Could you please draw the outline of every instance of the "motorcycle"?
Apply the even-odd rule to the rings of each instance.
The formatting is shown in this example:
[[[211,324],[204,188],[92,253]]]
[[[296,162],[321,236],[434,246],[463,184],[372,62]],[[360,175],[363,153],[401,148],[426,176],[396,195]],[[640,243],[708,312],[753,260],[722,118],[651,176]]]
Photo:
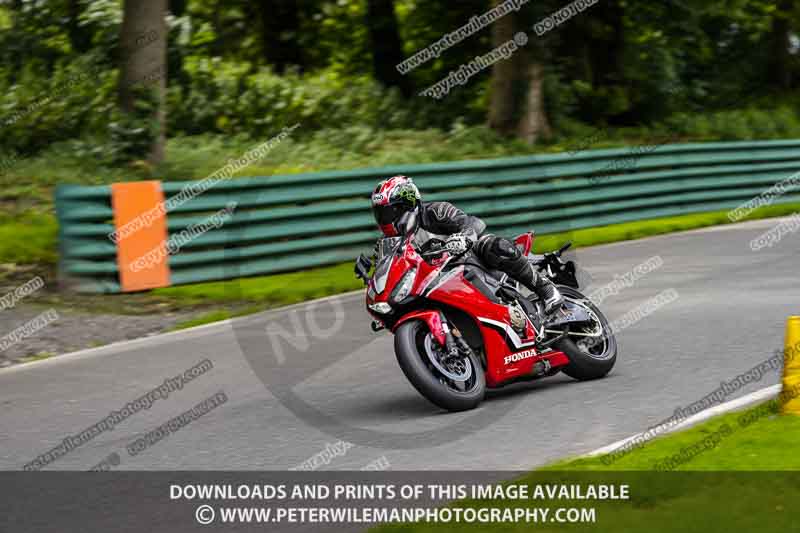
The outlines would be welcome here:
[[[373,318],[372,331],[390,330],[394,335],[394,350],[399,365],[409,382],[430,402],[449,411],[462,411],[477,407],[485,397],[486,388],[498,388],[518,381],[539,379],[562,372],[578,381],[604,377],[614,366],[617,354],[616,339],[605,316],[579,289],[573,262],[561,259],[571,242],[554,252],[538,255],[530,254],[535,236],[532,232],[518,236],[514,242],[538,271],[555,282],[566,301],[561,309],[547,317],[542,303],[534,293],[524,294],[516,281],[483,265],[470,250],[457,256],[447,252],[444,240],[429,237],[420,247],[413,240],[419,229],[419,219],[415,212],[409,212],[399,221],[400,236],[379,239],[373,259],[362,254],[356,262],[355,273],[366,285],[366,309]]]

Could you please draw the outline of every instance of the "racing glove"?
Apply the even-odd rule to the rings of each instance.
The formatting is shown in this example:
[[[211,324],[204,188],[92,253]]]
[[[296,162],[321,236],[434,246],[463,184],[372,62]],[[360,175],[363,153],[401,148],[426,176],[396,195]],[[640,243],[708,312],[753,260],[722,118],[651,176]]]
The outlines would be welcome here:
[[[456,233],[449,236],[445,244],[447,251],[453,255],[461,255],[470,249],[473,243],[469,236],[463,233]]]

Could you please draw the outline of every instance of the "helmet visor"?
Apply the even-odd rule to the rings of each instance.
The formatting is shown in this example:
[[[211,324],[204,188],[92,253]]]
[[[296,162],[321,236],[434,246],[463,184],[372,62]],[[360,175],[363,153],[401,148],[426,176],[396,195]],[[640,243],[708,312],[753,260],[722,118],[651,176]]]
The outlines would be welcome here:
[[[373,214],[378,225],[383,226],[396,223],[402,216],[405,212],[411,209],[411,207],[404,203],[398,203],[394,204],[378,206],[373,206]]]

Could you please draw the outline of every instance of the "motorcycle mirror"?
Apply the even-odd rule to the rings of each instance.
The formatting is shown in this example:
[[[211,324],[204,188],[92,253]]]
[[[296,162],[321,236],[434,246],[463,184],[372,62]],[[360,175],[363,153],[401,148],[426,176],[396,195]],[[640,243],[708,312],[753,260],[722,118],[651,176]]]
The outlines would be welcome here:
[[[372,266],[372,261],[363,254],[361,254],[357,260],[354,269],[355,274],[357,278],[362,279],[365,284],[369,281],[369,271]]]

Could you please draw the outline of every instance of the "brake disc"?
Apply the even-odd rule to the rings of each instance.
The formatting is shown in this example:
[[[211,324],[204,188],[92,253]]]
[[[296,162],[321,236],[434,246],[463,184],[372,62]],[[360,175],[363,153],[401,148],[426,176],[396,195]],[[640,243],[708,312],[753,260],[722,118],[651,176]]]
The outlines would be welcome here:
[[[424,339],[424,346],[427,357],[437,370],[446,378],[456,382],[465,382],[471,378],[472,374],[472,366],[466,357],[462,359],[462,363],[463,370],[448,368],[449,366],[442,363],[439,358],[440,351],[435,349],[433,343],[433,336],[429,332]]]

